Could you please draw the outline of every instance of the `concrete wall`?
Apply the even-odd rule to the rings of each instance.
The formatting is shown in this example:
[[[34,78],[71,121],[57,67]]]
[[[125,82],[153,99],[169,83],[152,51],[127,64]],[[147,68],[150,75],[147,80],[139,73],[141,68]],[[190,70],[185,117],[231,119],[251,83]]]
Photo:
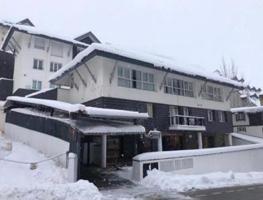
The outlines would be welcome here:
[[[237,127],[234,127],[234,132],[239,133],[250,136],[258,137],[263,138],[263,126],[245,126],[246,130],[246,132],[238,132]]]
[[[156,153],[156,158],[152,157],[152,153],[144,154],[144,158],[149,155],[149,159],[138,159],[135,157],[133,161],[133,179],[138,181],[143,178],[143,165],[150,163],[158,163],[159,170],[164,171],[175,171],[179,174],[198,174],[214,172],[219,172],[217,171],[226,172],[231,171],[238,172],[263,171],[263,144],[253,144],[249,145],[230,147],[218,148],[198,150],[178,151],[172,152],[173,156],[171,156],[171,152],[169,158],[158,159],[162,154],[167,152]]]
[[[40,151],[49,157],[69,151],[69,142],[68,142],[46,134],[38,132],[28,129],[9,123],[5,123],[5,134],[13,140],[15,141],[19,141],[31,146],[36,149]],[[66,167],[66,155],[64,155],[55,160],[57,161],[64,167]]]

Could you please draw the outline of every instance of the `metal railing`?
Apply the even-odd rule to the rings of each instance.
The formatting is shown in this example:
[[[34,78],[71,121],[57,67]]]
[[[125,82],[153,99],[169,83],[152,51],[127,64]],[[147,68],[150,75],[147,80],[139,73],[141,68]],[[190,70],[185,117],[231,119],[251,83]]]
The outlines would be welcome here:
[[[205,126],[205,121],[204,117],[191,116],[179,115],[172,115],[174,116],[170,116],[170,126],[176,126],[180,125],[189,126]]]

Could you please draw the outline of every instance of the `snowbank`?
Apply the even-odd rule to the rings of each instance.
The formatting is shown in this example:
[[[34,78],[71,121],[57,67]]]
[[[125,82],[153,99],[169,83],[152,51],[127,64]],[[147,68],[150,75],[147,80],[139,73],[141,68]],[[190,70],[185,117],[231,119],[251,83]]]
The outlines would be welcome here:
[[[162,190],[175,190],[179,192],[185,192],[190,190],[199,189],[206,189],[226,187],[235,186],[255,184],[263,184],[263,172],[236,173],[231,172],[225,173],[220,172],[198,175],[179,175],[174,172],[162,172],[157,170],[153,170],[148,172],[148,176],[143,179],[140,184],[148,188],[159,188]]]
[[[31,187],[26,186],[20,187],[16,187],[0,186],[0,199],[25,200],[36,200],[34,199],[43,200],[56,200],[60,199],[67,200],[100,200],[102,197],[98,190],[93,184],[88,182],[89,181],[83,181],[81,180],[76,183],[60,184],[52,184],[38,185]]]
[[[67,183],[66,174],[66,170],[55,165],[55,161],[49,161],[38,164],[37,168],[35,170],[31,170],[29,164],[22,164],[3,161],[5,160],[0,160],[0,199],[21,200],[36,200],[34,199],[43,200],[59,199],[72,200],[80,200],[85,199],[94,200],[98,200],[102,198],[102,196],[94,184],[87,181],[79,181],[76,183]],[[4,159],[27,162],[32,162],[46,159],[45,155],[26,145],[17,142],[13,142],[13,147],[12,151],[9,155],[4,157]],[[2,138],[1,137],[2,142],[7,141]]]

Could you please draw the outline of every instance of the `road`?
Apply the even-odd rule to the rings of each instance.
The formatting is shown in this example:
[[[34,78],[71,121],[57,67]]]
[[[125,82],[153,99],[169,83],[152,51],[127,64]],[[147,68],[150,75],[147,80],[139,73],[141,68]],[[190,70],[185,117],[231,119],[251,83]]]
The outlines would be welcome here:
[[[192,199],[197,200],[263,200],[263,185],[253,185],[249,186],[234,187],[215,189],[205,190],[201,190],[193,192],[188,193],[185,195],[189,195]]]

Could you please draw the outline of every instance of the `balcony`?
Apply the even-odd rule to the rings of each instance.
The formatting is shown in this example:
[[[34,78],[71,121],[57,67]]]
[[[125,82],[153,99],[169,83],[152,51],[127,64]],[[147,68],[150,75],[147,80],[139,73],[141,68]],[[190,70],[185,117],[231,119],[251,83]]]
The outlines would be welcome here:
[[[205,131],[206,129],[205,125],[205,121],[204,117],[189,116],[181,115],[172,115],[174,116],[170,116],[170,125],[169,130],[177,130],[194,131]]]

